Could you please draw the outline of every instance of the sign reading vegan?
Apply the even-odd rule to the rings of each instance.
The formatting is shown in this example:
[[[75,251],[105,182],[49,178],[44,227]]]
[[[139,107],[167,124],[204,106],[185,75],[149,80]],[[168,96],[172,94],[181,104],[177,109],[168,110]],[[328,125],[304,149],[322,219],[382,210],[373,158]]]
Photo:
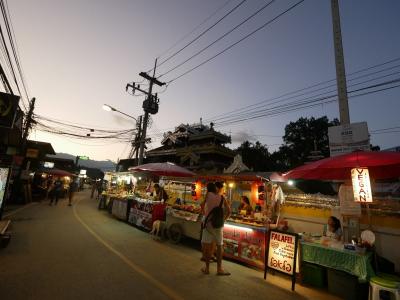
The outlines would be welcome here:
[[[274,230],[270,230],[269,239],[266,256],[265,265],[264,275],[264,279],[266,279],[267,269],[272,269],[286,274],[292,276],[292,290],[294,291],[295,288],[297,255],[298,236],[297,234],[282,232]]]
[[[372,194],[370,182],[369,173],[367,168],[353,168],[351,171],[353,189],[354,199],[355,202],[367,203],[371,203],[373,202],[372,198]]]
[[[18,96],[13,95],[0,92],[0,127],[3,127],[12,128],[14,122],[16,110],[18,106],[19,98]]]

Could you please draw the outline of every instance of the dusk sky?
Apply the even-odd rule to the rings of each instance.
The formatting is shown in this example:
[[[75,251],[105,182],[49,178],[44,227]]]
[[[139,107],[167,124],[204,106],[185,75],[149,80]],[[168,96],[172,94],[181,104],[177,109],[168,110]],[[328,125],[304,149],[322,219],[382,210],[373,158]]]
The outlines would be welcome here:
[[[141,115],[143,97],[133,97],[124,90],[128,82],[143,80],[138,74],[152,68],[156,57],[161,61],[181,48],[238,4],[241,0],[58,0],[9,0],[8,5],[21,60],[30,96],[37,99],[35,113],[50,118],[93,127],[111,129],[128,129],[134,127],[134,122],[118,114],[104,111],[101,104],[107,103],[134,117]],[[161,134],[182,123],[196,123],[202,118],[207,124],[217,116],[237,109],[244,110],[250,105],[336,78],[330,0],[307,0],[266,27],[206,64],[171,83],[167,88],[155,88],[160,92],[160,112],[152,117],[153,123],[149,131],[154,142],[149,148],[159,147]],[[400,0],[353,0],[339,2],[340,6],[344,53],[347,74],[400,58]],[[371,142],[383,149],[400,145],[400,87],[349,99],[351,122],[367,121],[371,136]],[[281,145],[285,125],[302,117],[318,117],[326,115],[331,119],[339,117],[337,101],[297,111],[216,127],[221,131],[232,136],[233,142],[229,147],[233,148],[245,140],[260,141],[274,151]],[[56,152],[63,152],[75,155],[86,155],[93,159],[109,159],[116,161],[128,155],[130,146],[125,143],[107,145],[107,141],[76,140],[33,130],[29,138],[51,142]],[[298,2],[294,0],[277,0],[251,20],[181,67],[161,77],[160,81],[169,81],[214,55]],[[220,23],[191,45],[157,69],[156,77],[163,74],[212,42],[270,1],[248,0]],[[400,78],[400,59],[391,63],[348,77],[348,91]],[[170,51],[164,52],[217,10],[221,8],[214,16]],[[376,129],[399,127],[388,133],[373,133]],[[361,75],[375,72],[367,77],[350,80]],[[317,92],[312,95],[332,90],[331,88]]]

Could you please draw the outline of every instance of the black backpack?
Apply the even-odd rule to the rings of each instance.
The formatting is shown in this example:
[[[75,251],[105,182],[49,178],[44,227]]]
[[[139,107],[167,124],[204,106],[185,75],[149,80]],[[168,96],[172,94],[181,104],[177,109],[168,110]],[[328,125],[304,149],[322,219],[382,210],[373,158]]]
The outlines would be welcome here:
[[[219,206],[213,208],[210,212],[206,219],[205,224],[207,223],[208,219],[211,221],[211,224],[213,228],[219,228],[223,227],[224,223],[224,215],[223,208],[222,206],[224,201],[224,197],[221,196],[221,201],[219,205]]]

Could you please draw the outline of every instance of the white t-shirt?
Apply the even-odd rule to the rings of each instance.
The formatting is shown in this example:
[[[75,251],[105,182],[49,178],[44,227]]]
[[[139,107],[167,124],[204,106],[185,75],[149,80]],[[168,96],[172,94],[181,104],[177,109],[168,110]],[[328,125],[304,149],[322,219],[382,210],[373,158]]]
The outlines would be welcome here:
[[[207,217],[213,208],[217,207],[220,205],[221,201],[221,196],[217,194],[210,192],[208,192],[206,196],[204,210],[205,215],[203,216]]]

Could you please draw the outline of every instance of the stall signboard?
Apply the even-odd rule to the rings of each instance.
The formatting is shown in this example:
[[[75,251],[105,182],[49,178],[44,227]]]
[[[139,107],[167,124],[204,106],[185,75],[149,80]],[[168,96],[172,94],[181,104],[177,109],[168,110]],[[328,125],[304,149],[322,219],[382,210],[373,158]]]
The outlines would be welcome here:
[[[54,168],[54,162],[49,162],[45,161],[43,166],[46,168]]]
[[[247,227],[228,224],[225,224],[223,232],[224,240],[224,256],[237,260],[256,267],[262,268],[264,267],[265,249],[265,239],[266,235],[265,233],[266,229],[262,228],[258,229],[252,229]]]
[[[26,157],[29,158],[38,158],[39,154],[39,150],[38,149],[28,148],[26,151]]]
[[[152,201],[144,200],[138,198],[132,200],[132,204],[130,210],[129,219],[128,217],[128,222],[139,227],[141,227],[145,229],[150,230],[152,229],[153,217],[152,218],[153,209],[153,205]]]
[[[5,197],[7,185],[8,178],[9,172],[9,168],[0,168],[0,212],[1,210],[2,204]]]
[[[370,183],[369,172],[367,168],[353,168],[351,171],[353,189],[354,199],[355,202],[366,203],[371,203],[373,202],[372,197],[371,185]]]
[[[330,154],[331,157],[343,154],[352,152],[357,150],[370,151],[370,141],[367,123],[365,122],[360,122],[358,123],[346,124],[342,125],[329,127],[328,131]]]
[[[292,290],[294,291],[295,287],[296,271],[297,255],[298,235],[296,234],[284,232],[273,230],[271,230],[269,234],[269,240],[267,246],[267,251],[265,263],[264,279],[266,278],[267,270],[272,269],[291,276],[292,278]]]

